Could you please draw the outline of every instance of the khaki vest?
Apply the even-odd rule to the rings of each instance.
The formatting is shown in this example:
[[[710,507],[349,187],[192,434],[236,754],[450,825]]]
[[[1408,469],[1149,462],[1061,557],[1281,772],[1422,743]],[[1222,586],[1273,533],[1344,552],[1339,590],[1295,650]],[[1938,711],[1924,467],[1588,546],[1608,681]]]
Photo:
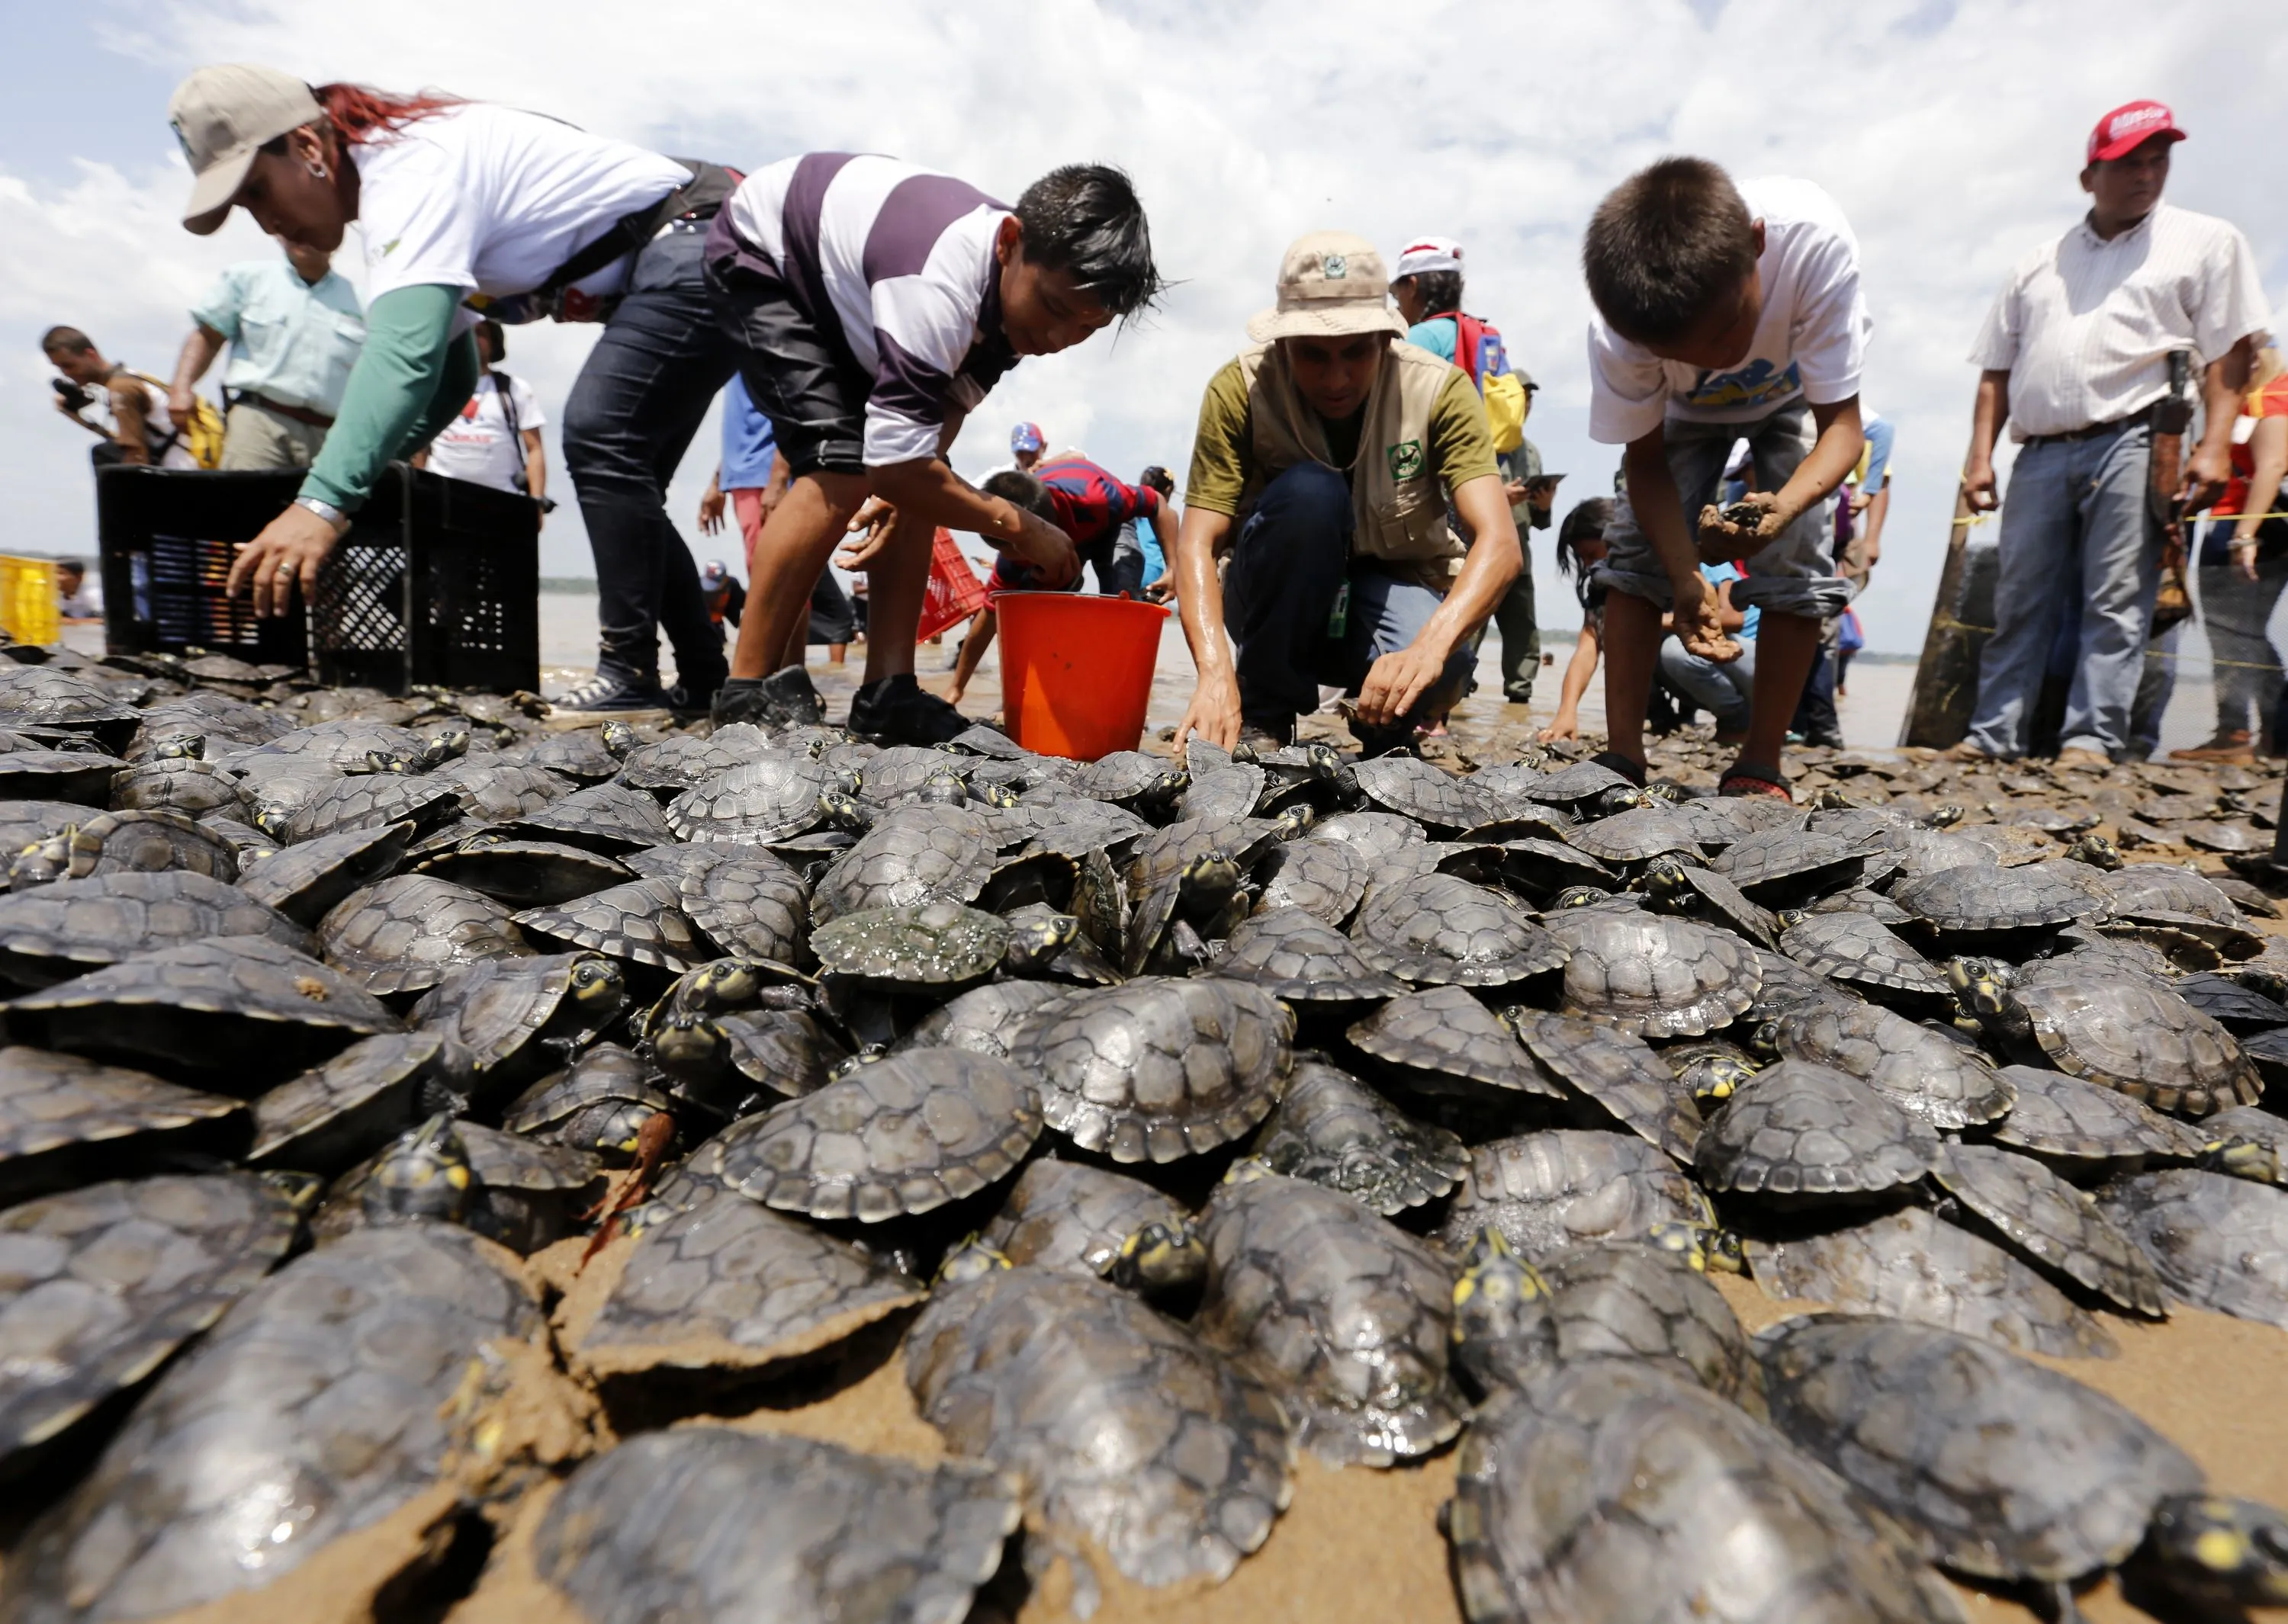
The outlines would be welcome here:
[[[1397,574],[1444,594],[1458,574],[1466,548],[1449,521],[1448,495],[1430,463],[1430,423],[1434,402],[1455,367],[1434,354],[1393,337],[1388,356],[1369,396],[1352,480],[1355,520],[1352,554],[1382,560]],[[1243,492],[1238,518],[1243,521],[1268,480],[1304,461],[1335,467],[1320,416],[1300,397],[1279,345],[1252,345],[1237,358],[1249,393],[1253,471]]]

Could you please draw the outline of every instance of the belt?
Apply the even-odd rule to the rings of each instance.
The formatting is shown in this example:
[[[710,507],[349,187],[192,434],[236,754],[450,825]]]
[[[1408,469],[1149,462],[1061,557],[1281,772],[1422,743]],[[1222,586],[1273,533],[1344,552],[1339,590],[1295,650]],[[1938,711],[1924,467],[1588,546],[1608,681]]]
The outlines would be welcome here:
[[[2143,425],[2150,421],[2151,408],[2148,408],[2128,415],[2076,430],[2056,433],[2028,436],[2026,442],[2029,446],[2085,440],[2114,433],[2130,427]]]
[[[255,405],[270,413],[311,426],[323,429],[331,427],[335,421],[334,417],[319,414],[302,408],[288,405],[251,392],[242,392],[235,398],[238,403]]]

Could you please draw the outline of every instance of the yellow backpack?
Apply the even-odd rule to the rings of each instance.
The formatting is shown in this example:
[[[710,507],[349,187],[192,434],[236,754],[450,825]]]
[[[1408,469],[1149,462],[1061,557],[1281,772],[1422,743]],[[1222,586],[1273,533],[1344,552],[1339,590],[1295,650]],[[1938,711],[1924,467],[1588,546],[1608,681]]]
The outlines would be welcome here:
[[[226,433],[225,420],[215,406],[203,397],[195,396],[195,404],[189,423],[176,422],[174,432],[155,448],[155,463],[175,444],[180,442],[201,470],[212,470],[220,464]],[[158,389],[163,397],[168,386],[159,379],[128,368],[129,375]]]
[[[1524,440],[1523,430],[1530,401],[1522,380],[1510,370],[1500,330],[1491,324],[1457,310],[1435,314],[1430,320],[1450,319],[1456,323],[1455,361],[1481,392],[1497,454],[1514,451]]]
[[[1528,411],[1528,394],[1521,382],[1513,373],[1505,373],[1482,379],[1483,401],[1497,452],[1505,454],[1517,449],[1524,441],[1523,431]]]

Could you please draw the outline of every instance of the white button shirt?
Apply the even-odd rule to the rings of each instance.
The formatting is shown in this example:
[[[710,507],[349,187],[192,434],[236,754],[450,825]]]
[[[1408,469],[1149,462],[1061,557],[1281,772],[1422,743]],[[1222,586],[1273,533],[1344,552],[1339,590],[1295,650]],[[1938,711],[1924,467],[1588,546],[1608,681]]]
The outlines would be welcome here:
[[[1968,358],[1982,369],[2010,371],[2008,413],[2014,439],[2071,432],[2138,412],[2167,392],[2167,354],[2181,348],[2194,351],[2197,368],[2220,359],[2241,338],[2267,331],[2270,317],[2258,265],[2246,237],[2229,222],[2161,203],[2141,222],[2107,242],[2084,218],[2061,238],[2029,255],[2013,268]]]

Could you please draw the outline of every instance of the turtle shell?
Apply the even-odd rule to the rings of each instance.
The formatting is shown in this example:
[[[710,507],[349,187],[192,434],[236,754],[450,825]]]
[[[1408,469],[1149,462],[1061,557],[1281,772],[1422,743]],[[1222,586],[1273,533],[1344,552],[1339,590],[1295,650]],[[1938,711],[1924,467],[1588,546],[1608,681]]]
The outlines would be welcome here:
[[[1712,1189],[1782,1196],[1828,1197],[1873,1192],[1917,1181],[1936,1169],[1944,1153],[1943,1144],[1927,1123],[1900,1110],[1868,1086],[1839,1069],[1804,1060],[1784,1060],[1746,1081],[1707,1119],[1695,1160],[1700,1176]]]
[[[1683,1619],[1704,1612],[1741,1620],[1790,1617],[1789,1598],[1813,1598],[1835,1617],[1909,1624],[1960,1624],[1960,1606],[1893,1525],[1870,1513],[1831,1473],[1777,1443],[1769,1430],[1730,1402],[1658,1369],[1617,1359],[1563,1366],[1524,1389],[1502,1391],[1478,1415],[1457,1457],[1456,1495],[1449,1517],[1457,1588],[1472,1624],[1521,1619],[1570,1624],[1612,1619]]]
[[[506,821],[536,812],[574,791],[572,780],[532,764],[504,760],[496,755],[465,757],[427,775],[427,781],[453,788],[460,814],[481,823]]]
[[[505,1254],[457,1228],[425,1224],[366,1230],[300,1256],[250,1293],[199,1346],[162,1375],[78,1486],[53,1507],[17,1549],[9,1576],[10,1599],[67,1613],[66,1596],[93,1615],[205,1607],[274,1584],[353,1533],[372,1527],[448,1478],[449,1458],[476,1448],[477,1423],[497,1415],[481,1351],[544,1336],[545,1320]],[[273,1511],[259,1568],[246,1565],[241,1485],[248,1482],[293,1484],[309,1514],[282,1522]],[[378,1588],[418,1557],[418,1541],[359,1582]]]
[[[1866,1084],[1894,1105],[1943,1130],[1997,1121],[2009,1112],[2016,1097],[2014,1084],[1987,1063],[1983,1056],[1948,1036],[1872,1004],[1801,1008],[1780,1018],[1772,1040],[1783,1057],[1835,1067]]]
[[[91,817],[89,808],[82,804],[51,799],[0,799],[0,852],[16,853],[64,832]]]
[[[1415,1121],[1375,1092],[1332,1066],[1299,1056],[1285,1092],[1256,1143],[1255,1153],[1270,1170],[1339,1191],[1388,1217],[1444,1196],[1467,1172],[1470,1158],[1460,1139],[1445,1129]]]
[[[1668,1156],[1636,1136],[1607,1131],[1560,1129],[1494,1141],[1473,1149],[1471,1171],[1434,1236],[1451,1255],[1460,1256],[1484,1227],[1494,1226],[1517,1252],[1534,1259],[1588,1240],[1639,1240],[1662,1224],[1712,1224],[1714,1216],[1705,1195]]]
[[[453,786],[425,777],[393,773],[372,773],[338,780],[312,794],[288,818],[281,834],[290,845],[350,829],[381,828],[405,820],[425,828],[442,823],[459,812],[459,804]]]
[[[1270,1389],[1142,1302],[1106,1282],[1039,1269],[993,1270],[977,1280],[941,1286],[905,1339],[905,1374],[921,1409],[956,1455],[986,1461],[1024,1483],[1028,1508],[1054,1536],[1089,1538],[1125,1577],[1148,1587],[1227,1578],[1244,1556],[1260,1547],[1291,1494],[1292,1444],[1280,1403]]]
[[[1021,1026],[1039,1011],[1062,998],[1065,988],[1045,981],[1019,979],[992,982],[967,990],[918,1020],[901,1042],[900,1047],[951,1046],[1005,1058]]]
[[[21,748],[0,752],[0,798],[48,798],[99,809],[110,804],[116,778],[132,771],[119,758],[90,750]]]
[[[531,951],[504,907],[479,893],[426,875],[398,875],[352,893],[326,915],[318,927],[328,963],[379,996],[423,991],[438,984],[455,968],[479,960],[528,955]]]
[[[1024,1075],[1006,1062],[962,1049],[908,1050],[860,1067],[841,1080],[735,1125],[718,1139],[721,1176],[743,1192],[768,1206],[819,1218],[850,1218],[874,1224],[902,1214],[925,1212],[985,1188],[1016,1168],[1038,1135],[1042,1121],[1039,1097]]]
[[[2014,988],[2014,996],[2030,1018],[2035,1038],[2057,1068],[2129,1095],[2164,1112],[2197,1117],[2256,1100],[2263,1091],[2260,1080],[2238,1043],[2220,1025],[2169,991],[2141,980],[2117,978],[2045,981]]]
[[[1141,1181],[1090,1165],[1044,1158],[1031,1162],[1013,1184],[998,1213],[980,1234],[983,1243],[1014,1266],[1041,1268],[1164,1290],[1198,1282],[1205,1270],[1205,1253],[1193,1232],[1191,1215],[1173,1199]],[[1140,1263],[1146,1271],[1140,1279],[1128,1278]]]
[[[255,1105],[256,1138],[246,1157],[250,1165],[333,1175],[380,1150],[425,1117],[425,1088],[442,1046],[442,1036],[433,1032],[384,1033],[353,1044],[330,1059],[264,1095]]]
[[[640,877],[553,907],[527,909],[513,915],[515,926],[543,940],[679,973],[705,960],[709,954],[691,922],[679,905],[679,886],[665,879]]]
[[[563,1073],[542,1080],[504,1109],[501,1123],[510,1132],[559,1145],[605,1154],[624,1161],[636,1152],[643,1128],[653,1115],[671,1110],[674,1102],[647,1081],[647,1068],[632,1052],[612,1044],[601,1044],[586,1051]]]
[[[1683,1164],[1690,1164],[1703,1127],[1699,1111],[1690,1093],[1644,1041],[1607,1026],[1576,1018],[1520,1008],[1505,1011],[1505,1018],[1529,1054],[1576,1094]]]
[[[2141,863],[2125,866],[2103,876],[2100,883],[2117,917],[2138,917],[2151,914],[2192,915],[2224,926],[2241,927],[2245,923],[2241,911],[2226,893],[2206,877],[2190,870],[2168,865]]]
[[[1447,1370],[1454,1286],[1452,1262],[1345,1194],[1243,1161],[1219,1186],[1204,1216],[1201,1235],[1210,1257],[1207,1287],[1192,1325],[1201,1338],[1270,1382],[1286,1404],[1299,1443],[1330,1463],[1386,1466],[1425,1454],[1459,1433],[1469,1407]]]
[[[993,1575],[1021,1513],[1013,1483],[987,1467],[954,1461],[920,1466],[790,1436],[699,1426],[637,1437],[579,1466],[548,1509],[532,1541],[537,1574],[595,1624],[630,1624],[671,1616],[696,1619],[838,1617],[855,1596],[895,1598],[894,1617],[923,1621],[965,1618],[978,1585]],[[759,1525],[751,1509],[767,1504],[774,1514]],[[653,1537],[660,1526],[679,1531],[673,1541]]]
[[[1545,1078],[1523,1050],[1511,1025],[1464,987],[1444,986],[1396,998],[1348,1030],[1349,1041],[1371,1058],[1401,1070],[1409,1082],[1429,1092],[1462,1092],[1465,1082],[1525,1094],[1563,1098],[1563,1090]]]
[[[560,905],[632,878],[632,870],[616,860],[584,848],[560,842],[505,839],[487,832],[463,837],[449,848],[420,859],[414,870],[470,889],[512,908]]]
[[[1901,907],[1942,932],[1972,934],[2055,927],[2093,914],[2101,907],[2086,892],[2062,876],[2040,867],[2026,867],[1999,869],[1991,864],[1974,864],[1928,873],[1895,884],[1891,895]]]
[[[1592,801],[1614,790],[1636,788],[1632,780],[1598,762],[1590,760],[1573,763],[1517,786],[1514,792],[1537,802],[1568,806]]]
[[[682,875],[677,884],[683,912],[707,939],[724,954],[798,965],[808,958],[808,895],[799,877],[782,861],[758,852],[747,857],[718,860]]]
[[[1503,893],[1446,875],[1428,874],[1397,883],[1382,881],[1371,885],[1349,931],[1362,957],[1370,966],[1417,983],[1505,986],[1565,965],[1568,954],[1557,939]]]
[[[1650,1366],[1724,1398],[1760,1418],[1764,1413],[1761,1374],[1754,1350],[1723,1294],[1692,1259],[1664,1247],[1646,1244],[1593,1243],[1568,1248],[1541,1260],[1539,1268],[1550,1294],[1549,1310],[1556,1357],[1566,1363],[1613,1357]]]
[[[14,729],[57,728],[85,733],[123,744],[140,720],[140,714],[107,686],[57,666],[12,664],[0,669],[0,726]]]
[[[1545,917],[1547,931],[1568,954],[1561,1001],[1564,1010],[1647,1038],[1698,1036],[1729,1023],[1752,1003],[1761,979],[1756,947],[1730,934],[1689,921],[1627,908],[1597,907],[1562,909]]]
[[[123,872],[52,883],[0,897],[0,976],[26,987],[44,986],[143,953],[219,937],[262,937],[298,952],[315,947],[309,932],[240,889],[203,875],[179,870],[158,873]]]
[[[2237,1036],[2288,1026],[2288,1008],[2273,998],[2221,974],[2204,973],[2182,977],[2173,984],[2173,989],[2196,1009],[2211,1017]]]
[[[569,844],[611,857],[644,848],[671,844],[679,834],[653,796],[615,782],[603,782],[571,792],[533,812],[498,826],[498,832],[512,837]]]
[[[1736,932],[1760,947],[1770,948],[1776,945],[1773,915],[1749,899],[1725,875],[1670,859],[1665,865],[1657,861],[1648,873],[1646,889],[1656,907],[1696,916],[1703,922]],[[1665,883],[1666,894],[1662,894],[1661,883]]]
[[[600,728],[576,728],[548,733],[520,748],[515,753],[519,761],[527,767],[547,771],[587,785],[613,778],[621,771],[622,762],[603,743]]]
[[[1992,1125],[1993,1138],[2021,1151],[2073,1165],[2156,1156],[2187,1160],[2199,1153],[2204,1137],[2200,1130],[2162,1115],[2126,1095],[2046,1067],[2011,1066],[2002,1068],[2002,1075],[2015,1089],[2016,1098],[2007,1116]]]
[[[1993,1145],[1953,1145],[1935,1174],[1939,1183],[2026,1256],[2130,1311],[2155,1318],[2166,1316],[2166,1297],[2161,1279],[2138,1247],[2098,1212],[2092,1199],[2031,1159]]]
[[[348,895],[388,875],[403,859],[415,828],[409,822],[342,831],[273,852],[246,866],[237,883],[250,896],[300,923],[314,927]]]
[[[996,853],[984,820],[961,807],[919,805],[886,813],[826,871],[809,901],[812,923],[822,925],[844,915],[872,908],[910,907],[941,899],[965,904],[975,901],[993,869]]]
[[[1819,1007],[1850,1007],[1864,1002],[1856,993],[1810,970],[1776,952],[1751,948],[1761,978],[1755,995],[1741,1019],[1757,1026],[1801,1009]]]
[[[1703,856],[1690,823],[1675,807],[1658,804],[1633,808],[1567,831],[1565,838],[1576,848],[1606,863],[1640,863],[1664,854],[1680,854],[1698,861]]]
[[[0,1248],[7,1257],[9,1295],[0,1308],[0,1342],[9,1349],[8,1367],[0,1375],[0,1461],[52,1438],[111,1395],[142,1380],[180,1344],[211,1325],[284,1256],[299,1232],[294,1206],[266,1180],[238,1171],[196,1176],[164,1176],[105,1183],[0,1212]]]
[[[2121,1563],[2141,1542],[2162,1498],[2200,1492],[2205,1477],[2199,1465],[2125,1406],[2068,1376],[1950,1331],[1893,1319],[1821,1314],[1784,1320],[1758,1337],[1774,1422],[1790,1438],[1927,1541],[1936,1557],[1957,1571],[1985,1579],[2064,1582]]]
[[[171,811],[128,811],[101,814],[18,857],[8,870],[8,882],[14,890],[58,881],[80,880],[123,872],[154,873],[179,870],[230,883],[238,878],[238,859],[230,843],[199,822]]]
[[[1409,819],[1393,813],[1371,811],[1339,813],[1315,823],[1310,838],[1335,841],[1355,847],[1376,867],[1398,855],[1404,847],[1424,844],[1427,838],[1421,827]]]
[[[409,1016],[414,1026],[437,1032],[447,1042],[439,1064],[457,1087],[496,1098],[498,1091],[556,1067],[566,1055],[579,1051],[627,1008],[626,978],[619,964],[603,955],[584,952],[481,960],[455,968],[414,1005]]]
[[[1780,951],[1814,972],[1883,994],[1903,994],[1909,1000],[1935,1004],[1950,999],[1949,986],[1935,967],[1885,925],[1862,913],[1812,913],[1784,929],[1779,943]]]
[[[910,907],[873,908],[844,915],[814,931],[810,946],[823,970],[884,983],[939,985],[974,980],[998,968],[1010,943],[1010,926],[1000,918],[947,899],[937,899]]]
[[[1923,1208],[1909,1206],[1847,1227],[1778,1242],[1747,1240],[1745,1249],[1755,1280],[1772,1297],[1823,1303],[1848,1312],[1878,1314],[1950,1329],[2019,1351],[2062,1358],[2112,1358],[2119,1345],[2101,1322],[2032,1268],[1984,1237],[1940,1219]]]
[[[1850,839],[1784,826],[1750,833],[1732,842],[1713,860],[1712,866],[1747,895],[1768,906],[1776,906],[1783,896],[1833,890],[1858,880],[1870,856],[1867,848]]]
[[[1290,907],[1269,910],[1260,908],[1234,929],[1212,963],[1216,975],[1250,982],[1288,1002],[1361,1002],[1394,997],[1409,991],[1404,981],[1369,968],[1347,937],[1316,915],[1299,907]]]
[[[1339,930],[1349,920],[1365,893],[1373,866],[1360,847],[1349,842],[1316,835],[1276,847],[1264,861],[1258,913],[1284,907],[1298,907]]]
[[[115,772],[109,781],[109,805],[115,810],[168,810],[195,817],[245,815],[255,798],[232,772],[197,759],[170,758],[142,763]],[[26,795],[44,793],[36,783],[18,787]],[[325,783],[333,781],[336,776],[329,772],[323,774]],[[313,782],[308,788],[312,793],[322,785]]]
[[[1255,814],[1263,802],[1268,777],[1259,766],[1234,763],[1205,771],[1195,771],[1180,803],[1182,817],[1244,819]]]
[[[244,1102],[179,1087],[139,1071],[101,1065],[77,1056],[20,1045],[0,1046],[0,1204],[163,1163],[177,1150],[203,1146],[233,1151],[244,1145],[249,1123]]]
[[[618,781],[629,788],[670,797],[703,780],[765,754],[768,739],[759,728],[741,722],[719,727],[705,738],[694,733],[676,733],[631,750],[619,764]]]
[[[1498,815],[1499,809],[1493,798],[1476,788],[1474,782],[1410,755],[1390,755],[1356,762],[1351,768],[1362,793],[1378,807],[1433,828],[1458,830],[1474,828]]]
[[[1011,1058],[1023,1074],[1038,1081],[1045,1121],[1084,1149],[1104,1152],[1119,1162],[1175,1161],[1236,1139],[1259,1121],[1275,1104],[1291,1066],[1292,1013],[1259,987],[1212,976],[1184,978],[1144,977],[1117,986],[1078,989],[1041,1012],[1011,1043]]]
[[[774,755],[747,761],[703,780],[677,796],[668,805],[664,820],[676,836],[686,840],[723,838],[765,844],[812,828],[822,820],[821,796],[842,786],[833,771],[807,755]]]
[[[2129,1176],[2109,1183],[2097,1195],[2100,1210],[2143,1249],[2172,1291],[2193,1304],[2217,1312],[2288,1328],[2288,1191],[2198,1168],[2170,1168]]]

